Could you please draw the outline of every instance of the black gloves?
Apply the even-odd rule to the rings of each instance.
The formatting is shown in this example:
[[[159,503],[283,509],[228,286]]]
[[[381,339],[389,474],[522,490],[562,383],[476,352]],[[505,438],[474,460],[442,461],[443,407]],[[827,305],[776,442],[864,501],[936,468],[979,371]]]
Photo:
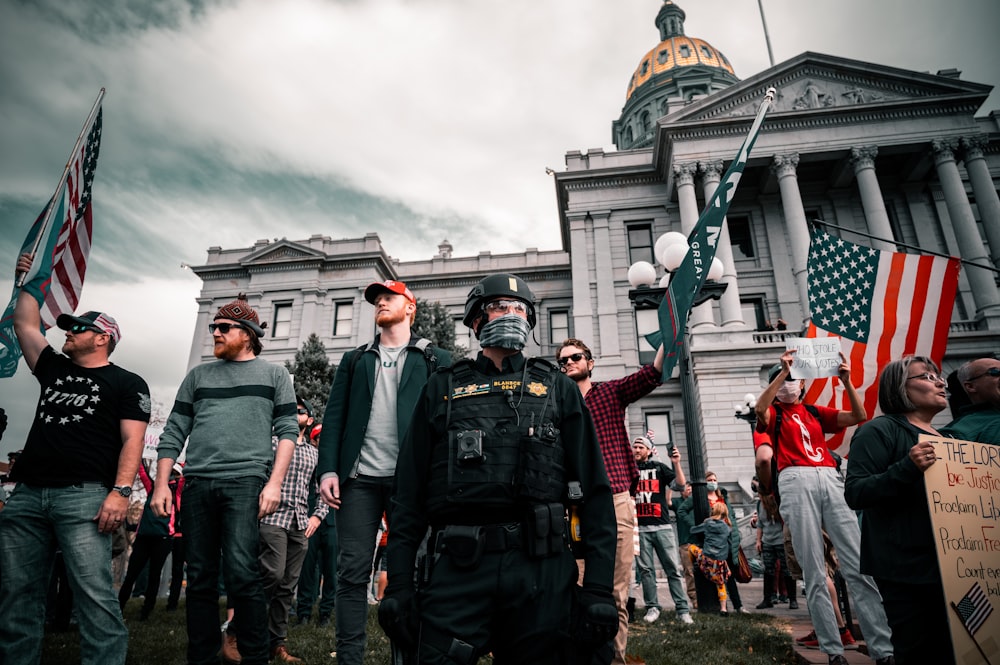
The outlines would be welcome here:
[[[576,591],[579,605],[578,610],[578,620],[575,631],[578,638],[594,644],[599,644],[612,640],[618,632],[619,624],[619,615],[612,593],[606,590],[590,587],[578,587]]]
[[[417,645],[419,630],[419,618],[416,611],[416,597],[413,589],[400,589],[391,591],[387,589],[378,609],[378,619],[381,626],[388,637],[400,647],[406,650],[414,649]]]

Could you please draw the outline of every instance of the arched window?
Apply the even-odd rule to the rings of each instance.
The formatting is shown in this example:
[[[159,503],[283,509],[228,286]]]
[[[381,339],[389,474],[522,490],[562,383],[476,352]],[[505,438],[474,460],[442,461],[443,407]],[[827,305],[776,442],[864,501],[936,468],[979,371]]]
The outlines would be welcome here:
[[[645,134],[650,128],[650,115],[648,111],[643,111],[640,115],[640,123],[641,129]]]

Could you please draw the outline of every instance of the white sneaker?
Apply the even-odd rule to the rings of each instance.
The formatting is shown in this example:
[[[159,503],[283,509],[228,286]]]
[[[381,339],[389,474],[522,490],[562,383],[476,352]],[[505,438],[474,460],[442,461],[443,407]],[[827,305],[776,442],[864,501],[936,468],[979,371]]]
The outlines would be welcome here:
[[[660,616],[660,610],[655,607],[650,607],[647,611],[644,617],[644,621],[648,623],[655,623]]]
[[[683,613],[678,615],[679,620],[684,624],[692,625],[694,623],[692,618],[689,613]]]

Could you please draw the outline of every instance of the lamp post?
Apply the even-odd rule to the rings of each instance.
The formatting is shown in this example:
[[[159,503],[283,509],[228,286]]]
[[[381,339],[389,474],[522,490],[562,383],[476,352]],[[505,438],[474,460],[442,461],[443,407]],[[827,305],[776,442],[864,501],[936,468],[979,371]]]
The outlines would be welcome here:
[[[680,348],[678,368],[680,377],[681,397],[685,422],[685,436],[695,521],[699,525],[709,516],[708,502],[705,477],[706,473],[706,455],[704,443],[700,430],[700,419],[694,399],[695,392],[688,331]],[[651,288],[656,281],[656,268],[647,262],[636,262],[629,268],[628,275],[632,288],[629,292],[629,297],[636,309],[657,309],[665,295],[671,273],[679,267],[688,249],[686,237],[679,233],[671,232],[662,236],[657,240],[654,251],[667,272],[659,281],[658,288]],[[693,308],[711,300],[719,300],[729,284],[717,281],[722,274],[722,263],[714,259],[708,277],[694,301]],[[715,586],[695,570],[698,606],[703,611],[720,610]]]

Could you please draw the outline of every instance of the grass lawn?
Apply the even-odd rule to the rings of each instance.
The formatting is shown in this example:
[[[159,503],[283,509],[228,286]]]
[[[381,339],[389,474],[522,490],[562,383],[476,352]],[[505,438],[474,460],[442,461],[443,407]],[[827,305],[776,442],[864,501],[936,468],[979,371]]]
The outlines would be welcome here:
[[[665,612],[660,620],[652,625],[639,621],[630,625],[628,654],[645,660],[647,665],[690,665],[694,663],[736,665],[795,665],[797,661],[790,636],[783,629],[779,620],[765,614],[733,615],[727,618],[694,613],[694,626],[686,626],[673,621],[673,612]],[[138,618],[141,601],[133,598],[124,612],[131,637],[127,662],[131,665],[184,665],[186,661],[186,630],[183,598],[178,612],[164,611],[165,600],[161,599],[149,620],[141,623]],[[314,624],[291,627],[288,641],[289,651],[312,665],[337,665],[331,654],[335,649],[332,624],[320,629]],[[66,665],[79,662],[79,634],[74,625],[69,631],[48,633],[44,642],[42,665]],[[388,641],[377,623],[375,611],[369,613],[368,649],[364,665],[387,665],[390,661]],[[220,605],[220,618],[224,613],[224,605]],[[488,663],[491,659],[485,658],[481,662]]]

